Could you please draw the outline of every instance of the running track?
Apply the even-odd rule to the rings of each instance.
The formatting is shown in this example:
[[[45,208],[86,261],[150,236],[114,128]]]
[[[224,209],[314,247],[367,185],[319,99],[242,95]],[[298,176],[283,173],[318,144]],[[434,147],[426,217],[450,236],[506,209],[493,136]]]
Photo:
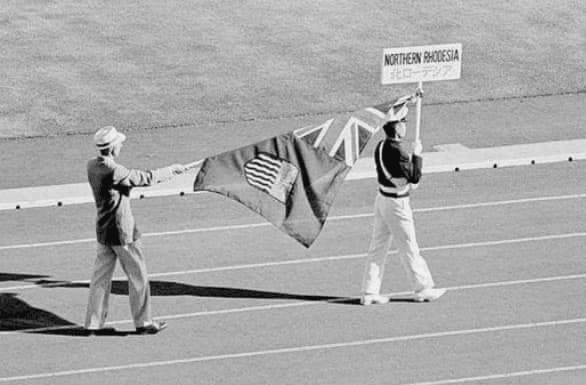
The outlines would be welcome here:
[[[109,319],[122,335],[96,338],[79,337],[71,326],[82,324],[86,304],[87,284],[94,258],[93,207],[88,204],[2,212],[0,248],[0,293],[3,305],[20,305],[7,312],[2,306],[0,383],[31,384],[496,384],[586,384],[586,305],[586,260],[583,255],[586,236],[586,163],[581,161],[500,169],[442,173],[427,176],[412,198],[419,241],[438,285],[451,289],[443,299],[427,305],[403,301],[408,287],[399,261],[391,255],[383,288],[396,298],[389,306],[357,307],[364,253],[368,245],[375,185],[373,179],[347,182],[319,239],[308,251],[236,203],[212,194],[147,199],[133,202],[143,237],[151,276],[155,316],[170,322],[169,330],[155,336],[124,335],[131,330],[126,283],[117,269]]]

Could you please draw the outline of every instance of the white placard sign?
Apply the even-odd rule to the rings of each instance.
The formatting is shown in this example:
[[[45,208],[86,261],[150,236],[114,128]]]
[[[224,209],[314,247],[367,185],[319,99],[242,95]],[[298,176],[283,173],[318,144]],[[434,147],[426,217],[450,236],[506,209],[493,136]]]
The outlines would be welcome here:
[[[460,79],[461,75],[462,46],[459,42],[455,44],[451,44],[395,48],[385,49],[383,52],[382,69],[382,75],[381,80],[382,84],[412,83],[432,81]]]

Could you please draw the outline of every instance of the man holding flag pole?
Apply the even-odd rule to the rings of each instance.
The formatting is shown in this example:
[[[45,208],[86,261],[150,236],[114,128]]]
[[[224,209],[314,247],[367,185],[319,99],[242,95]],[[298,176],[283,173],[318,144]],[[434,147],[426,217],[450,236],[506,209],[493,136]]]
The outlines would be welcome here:
[[[376,165],[379,188],[374,207],[374,226],[363,277],[361,303],[365,305],[389,303],[390,298],[380,294],[383,275],[388,249],[394,239],[407,274],[410,279],[414,293],[413,300],[420,302],[433,301],[445,294],[446,290],[434,288],[434,282],[426,262],[421,256],[416,239],[412,212],[409,199],[409,192],[417,187],[421,176],[422,165],[420,131],[423,90],[423,81],[434,81],[453,80],[461,78],[462,43],[445,44],[384,49],[382,59],[381,81],[383,85],[418,82],[417,92],[410,99],[410,103],[416,103],[416,116],[415,137],[411,154],[402,144],[406,133],[406,108],[402,116],[389,117],[383,127],[387,137],[376,146],[374,157]]]
[[[417,104],[417,129],[411,155],[405,148],[403,142],[406,132],[406,109],[402,110],[404,114],[392,116],[383,126],[386,138],[376,146],[374,153],[379,190],[375,200],[373,232],[368,252],[362,286],[361,305],[368,305],[389,303],[390,297],[380,294],[385,265],[389,247],[394,240],[405,270],[411,282],[414,293],[413,299],[418,302],[432,301],[442,296],[447,290],[434,288],[434,282],[426,262],[420,254],[416,238],[413,217],[409,197],[409,191],[416,187],[421,177],[422,163],[422,146],[419,136],[422,90],[421,81],[416,92],[409,100]]]
[[[118,259],[128,278],[129,300],[135,328],[138,334],[155,334],[165,329],[168,324],[164,321],[152,320],[151,297],[145,257],[142,252],[141,235],[137,228],[130,204],[130,192],[135,187],[144,187],[163,182],[183,173],[188,169],[197,166],[197,162],[187,165],[175,164],[164,168],[149,170],[129,169],[115,162],[127,137],[112,126],[107,126],[98,130],[94,136],[94,142],[99,154],[88,162],[87,167],[88,180],[93,194],[97,211],[96,222],[97,254],[90,283],[85,328],[88,335],[108,335],[115,331],[110,328],[104,328],[108,311],[113,275]]]

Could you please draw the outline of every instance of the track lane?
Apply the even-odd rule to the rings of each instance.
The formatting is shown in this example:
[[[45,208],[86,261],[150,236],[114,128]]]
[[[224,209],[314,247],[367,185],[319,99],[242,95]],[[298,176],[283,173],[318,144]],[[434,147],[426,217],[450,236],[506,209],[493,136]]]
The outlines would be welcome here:
[[[389,322],[400,331],[424,331],[431,327],[475,326],[479,323],[546,320],[555,316],[567,319],[583,311],[581,299],[573,296],[584,291],[584,279],[523,284],[518,287],[494,287],[449,293],[448,300],[429,305],[394,303],[390,309],[367,309],[357,306],[311,302],[316,306],[304,306],[261,311],[175,319],[170,330],[155,338],[166,341],[164,352],[140,354],[153,346],[153,339],[126,337],[123,344],[116,338],[88,340],[64,336],[11,333],[0,336],[11,348],[11,364],[22,362],[30,370],[30,362],[42,362],[34,369],[54,371],[51,361],[56,351],[99,351],[98,362],[106,366],[114,362],[113,357],[156,359],[195,356],[210,348],[210,354],[225,354],[227,348],[242,349],[233,351],[270,350],[298,341],[337,343],[364,338],[364,329],[378,337],[387,335]],[[537,241],[497,246],[426,252],[436,276],[457,279],[482,277],[494,279],[498,276],[547,276],[549,272],[566,272],[580,270],[581,256],[576,251],[583,247],[583,238]],[[241,364],[193,365],[145,371],[140,375],[133,369],[122,375],[131,382],[143,375],[152,379],[173,378],[197,378],[205,381],[253,383],[271,378],[278,369],[285,377],[296,381],[311,378],[327,367],[327,377],[339,383],[354,378],[347,368],[367,382],[373,377],[361,377],[361,373],[372,375],[371,364],[360,360],[366,356],[416,357],[417,347],[410,343],[395,351],[363,349],[356,354],[296,354],[293,362],[310,363],[298,366],[296,371],[288,370],[291,357],[266,360],[246,359]],[[243,270],[194,275],[196,281],[169,280],[190,285],[227,285],[232,288],[307,294],[340,293],[356,293],[356,276],[361,274],[361,262],[327,264],[328,275],[311,266],[288,265],[275,269],[273,278],[267,279],[266,271]],[[579,230],[581,213],[578,205],[556,205],[549,202],[539,216],[528,215],[525,210],[504,213],[504,220],[494,223],[494,218],[503,217],[503,213],[491,209],[474,232],[464,225],[471,218],[461,217],[463,237],[481,241],[502,235],[530,235],[543,230]],[[77,319],[83,314],[87,287],[58,289],[33,290],[43,296],[27,298],[28,293],[19,293],[34,305]],[[265,298],[238,298],[210,297],[194,301],[192,296],[154,296],[156,310],[183,309],[196,302],[205,309],[218,304],[232,306],[273,303]],[[330,222],[319,240],[324,243],[312,250],[308,256],[332,255],[339,243],[339,234],[344,234],[352,246],[369,233],[353,225],[332,227]],[[416,214],[420,244],[433,248],[435,241],[458,240],[457,236],[446,237],[447,229],[442,228],[446,216],[435,213]],[[535,360],[563,366],[572,358],[557,345],[569,346],[576,341],[584,345],[579,338],[565,340],[563,334],[541,338],[543,350],[535,352]],[[481,348],[492,340],[481,338],[475,344],[465,338],[462,352],[451,359],[429,362],[424,380],[431,378],[446,378],[442,369],[471,352],[486,357]],[[63,272],[78,262],[80,249],[75,256],[63,257],[61,253],[50,253],[48,260]],[[128,318],[127,300],[124,295],[115,295],[113,320]],[[287,249],[289,242],[277,242],[275,255],[287,260],[306,254]],[[499,340],[512,357],[518,357],[516,333]],[[382,365],[378,359],[374,364],[381,378],[395,378],[400,369]],[[148,266],[174,267],[164,254],[153,253]],[[108,382],[120,376],[114,372],[84,377],[84,382]],[[456,374],[463,377],[482,373],[471,363]],[[424,357],[443,350],[427,341]],[[37,360],[26,354],[19,359],[19,352],[28,353],[33,345],[40,351]],[[400,271],[397,267],[388,277],[392,285],[399,282]],[[212,268],[226,261],[211,255],[207,261]],[[540,334],[533,331],[526,336],[527,341],[540,341]],[[408,360],[401,367],[408,373],[417,373]],[[484,369],[493,373],[504,372],[498,364]],[[190,241],[180,247],[189,252],[197,242]],[[77,362],[79,368],[89,367],[81,356]],[[67,356],[57,364],[69,369]],[[530,370],[529,366],[520,361],[518,370]],[[542,191],[528,191],[525,196],[542,195]],[[329,329],[323,325],[339,323],[344,326]],[[59,378],[59,384],[79,379]],[[158,248],[153,240],[146,251]],[[461,223],[453,216],[447,216],[450,222]],[[357,207],[371,207],[369,203]],[[228,367],[238,368],[233,373]],[[21,256],[20,263],[28,259]],[[445,346],[453,346],[453,340]]]

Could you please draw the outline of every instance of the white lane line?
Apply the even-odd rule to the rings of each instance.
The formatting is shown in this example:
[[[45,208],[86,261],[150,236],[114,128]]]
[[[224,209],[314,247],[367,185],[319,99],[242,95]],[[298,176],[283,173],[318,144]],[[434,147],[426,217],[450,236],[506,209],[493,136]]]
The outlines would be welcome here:
[[[481,381],[515,378],[517,377],[532,376],[547,374],[553,374],[563,372],[586,370],[586,365],[577,365],[575,366],[571,366],[543,369],[539,369],[515,372],[472,377],[436,381],[412,383],[408,385],[444,385],[457,384]]]
[[[344,255],[315,258],[308,258],[285,261],[267,262],[258,263],[206,268],[187,270],[158,273],[149,273],[149,279],[170,276],[197,274],[249,269],[299,264],[308,263],[317,263],[331,261],[345,260],[362,258],[367,254],[352,254],[350,255]],[[88,284],[90,280],[74,280],[76,281],[59,282],[55,283],[26,285],[7,287],[0,288],[0,292],[38,288],[43,288],[58,287],[64,283],[79,284]],[[127,280],[126,276],[113,277],[113,280]]]
[[[230,314],[257,311],[262,311],[294,307],[315,305],[321,303],[337,303],[350,301],[359,299],[359,297],[342,297],[333,299],[321,301],[303,301],[291,303],[283,303],[268,305],[262,305],[249,307],[219,310],[170,315],[164,316],[165,319],[176,319]],[[570,280],[586,278],[586,273],[563,276],[519,280],[494,282],[490,283],[474,284],[460,286],[446,287],[447,291],[453,291],[492,288],[519,285]],[[396,297],[400,297],[412,294],[411,292],[397,292],[384,294]],[[107,323],[112,325],[127,324],[132,324],[133,320],[121,320]]]
[[[196,274],[249,269],[309,263],[316,263],[364,258],[367,253],[361,253],[357,254],[342,255],[314,258],[308,258],[285,261],[265,262],[251,264],[231,265],[227,266],[206,268],[149,274],[149,278],[157,278],[169,276]],[[423,252],[454,249],[495,246],[519,243],[573,238],[586,236],[586,232],[571,233],[519,238],[505,240],[476,242],[426,247],[419,248]],[[15,290],[24,290],[26,289],[56,287],[61,286],[63,282],[56,283],[24,285],[7,287],[0,288],[0,292],[5,292]],[[71,284],[88,284],[89,280],[66,281]],[[116,280],[126,280],[126,276],[121,276],[112,278]],[[393,250],[388,254],[393,254],[397,252]]]
[[[586,236],[586,232],[578,232],[574,233],[570,233],[549,235],[529,237],[525,237],[513,239],[494,241],[488,241],[464,243],[431,247],[421,248],[421,251],[433,251],[451,249],[466,248],[490,246],[494,246],[518,243],[552,240],[567,239],[577,237],[582,237]]]
[[[96,238],[83,238],[85,239],[80,239],[64,241],[41,242],[37,243],[22,244],[12,245],[0,246],[0,251],[5,250],[24,249],[28,248],[45,247],[58,246],[67,245],[71,245],[90,242],[96,242]]]
[[[489,202],[483,202],[468,204],[435,207],[415,209],[413,211],[418,213],[477,208],[518,204],[551,201],[577,199],[586,198],[586,194],[573,194],[568,195],[530,198]],[[178,235],[219,231],[229,231],[262,227],[268,227],[273,226],[267,222],[236,225],[220,226],[160,232],[146,233],[142,235],[145,237],[152,237]],[[61,241],[43,242],[0,246],[0,251],[7,250],[30,248],[59,246],[93,242],[95,242],[95,238],[81,238],[83,239]],[[332,216],[328,218],[328,221],[332,221],[356,219],[372,217],[372,212],[363,214]]]
[[[260,311],[268,311],[278,309],[308,306],[327,303],[333,304],[353,301],[357,301],[360,297],[341,297],[320,301],[301,301],[236,308],[206,311],[168,315],[163,315],[160,317],[167,320],[211,316],[233,314]],[[519,285],[582,279],[586,278],[586,273],[578,274],[508,281],[502,281],[446,287],[447,291],[471,290],[476,289],[495,288]],[[0,332],[0,335],[6,335],[26,333],[35,333],[52,331],[65,330],[76,328],[76,325],[65,325],[40,328],[25,329],[16,331]],[[133,324],[131,319],[107,322],[108,326],[127,324]],[[413,293],[410,292],[396,292],[384,294],[394,297],[402,298]]]
[[[307,345],[276,349],[271,349],[238,353],[231,353],[216,355],[193,357],[172,360],[154,361],[122,365],[89,368],[24,375],[0,378],[0,382],[11,382],[72,376],[134,369],[141,369],[166,366],[238,359],[272,355],[287,354],[334,349],[346,348],[426,339],[459,336],[527,329],[581,324],[586,322],[586,318],[571,319],[529,323],[481,328],[429,333],[392,337],[371,339],[329,344]]]
[[[510,200],[497,201],[489,202],[481,202],[469,204],[462,204],[458,205],[428,208],[415,209],[414,212],[420,212],[437,211],[459,209],[487,207],[516,204],[530,203],[552,201],[562,200],[577,199],[586,198],[586,193],[581,194],[576,194],[556,196],[551,196],[527,198],[522,199]]]

